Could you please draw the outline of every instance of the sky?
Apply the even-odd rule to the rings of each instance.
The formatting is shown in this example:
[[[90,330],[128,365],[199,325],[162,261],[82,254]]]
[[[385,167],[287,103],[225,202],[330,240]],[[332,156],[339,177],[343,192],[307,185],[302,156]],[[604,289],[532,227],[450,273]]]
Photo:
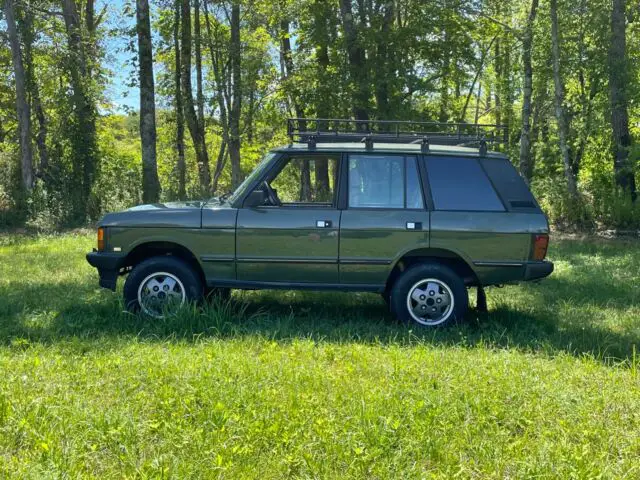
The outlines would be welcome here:
[[[139,91],[137,87],[129,87],[128,85],[132,72],[131,67],[127,63],[133,53],[125,51],[128,40],[123,34],[107,38],[105,45],[106,53],[105,66],[113,73],[105,94],[117,110],[123,110],[128,108],[139,109]],[[133,27],[136,20],[121,14],[126,0],[101,0],[96,3],[96,11],[101,11],[105,4],[109,10],[107,23],[105,27],[109,29]]]

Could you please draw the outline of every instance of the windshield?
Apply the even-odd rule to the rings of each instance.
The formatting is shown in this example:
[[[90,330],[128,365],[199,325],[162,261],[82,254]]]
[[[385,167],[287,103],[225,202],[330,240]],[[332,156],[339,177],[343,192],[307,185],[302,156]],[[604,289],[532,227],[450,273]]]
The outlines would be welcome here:
[[[228,199],[229,203],[232,204],[240,197],[247,187],[249,185],[253,183],[257,178],[261,176],[271,161],[276,155],[275,153],[268,153],[261,161],[253,171],[242,183]]]

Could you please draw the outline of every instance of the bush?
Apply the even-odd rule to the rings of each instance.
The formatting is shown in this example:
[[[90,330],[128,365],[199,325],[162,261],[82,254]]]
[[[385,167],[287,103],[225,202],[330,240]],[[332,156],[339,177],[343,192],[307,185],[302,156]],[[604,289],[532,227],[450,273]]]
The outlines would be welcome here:
[[[561,230],[575,230],[592,229],[594,226],[593,218],[588,205],[589,200],[587,195],[580,193],[577,199],[571,198],[566,188],[566,183],[563,178],[556,178],[548,177],[535,181],[532,187],[542,208],[548,216],[550,224]]]

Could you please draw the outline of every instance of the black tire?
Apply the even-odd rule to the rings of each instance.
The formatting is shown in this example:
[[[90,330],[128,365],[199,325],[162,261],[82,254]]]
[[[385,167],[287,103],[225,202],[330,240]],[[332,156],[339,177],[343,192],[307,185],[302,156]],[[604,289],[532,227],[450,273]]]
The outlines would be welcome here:
[[[452,269],[444,265],[435,262],[417,264],[406,270],[395,282],[391,289],[390,306],[393,315],[401,322],[418,325],[425,327],[442,327],[451,325],[463,320],[468,308],[468,293],[463,281]],[[414,305],[415,309],[422,309],[430,311],[427,315],[434,315],[433,320],[425,317],[420,322],[411,312],[409,304]],[[407,298],[415,288],[416,294],[420,293],[420,282],[425,282],[425,295],[419,295],[420,301]],[[445,304],[449,299],[449,308],[436,304],[434,298]],[[426,280],[437,280],[438,283],[427,283]],[[443,310],[436,313],[430,312],[436,312],[437,307]],[[434,286],[440,289],[436,292]]]
[[[201,279],[197,272],[187,263],[175,257],[166,255],[167,256],[159,256],[150,258],[136,265],[128,276],[125,283],[123,293],[126,308],[132,312],[139,312],[141,309],[138,298],[138,293],[141,283],[151,275],[155,273],[166,272],[176,277],[184,287],[185,299],[186,302],[199,302],[203,297],[204,290]]]

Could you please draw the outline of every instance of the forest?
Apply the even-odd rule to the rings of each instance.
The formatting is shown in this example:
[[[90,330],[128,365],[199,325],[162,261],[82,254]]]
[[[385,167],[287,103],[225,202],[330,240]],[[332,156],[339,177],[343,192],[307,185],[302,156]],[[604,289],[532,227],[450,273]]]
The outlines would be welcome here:
[[[636,203],[640,126],[640,3],[621,0],[127,0],[0,0],[0,228],[26,227],[48,229],[87,225],[105,213],[142,203],[217,196],[236,188],[269,148],[287,143],[286,117],[377,119],[502,124],[508,126],[509,138],[503,148],[532,188],[556,229],[627,231],[640,228],[640,206]],[[136,106],[124,108],[113,100],[113,84],[122,81],[122,70]]]

